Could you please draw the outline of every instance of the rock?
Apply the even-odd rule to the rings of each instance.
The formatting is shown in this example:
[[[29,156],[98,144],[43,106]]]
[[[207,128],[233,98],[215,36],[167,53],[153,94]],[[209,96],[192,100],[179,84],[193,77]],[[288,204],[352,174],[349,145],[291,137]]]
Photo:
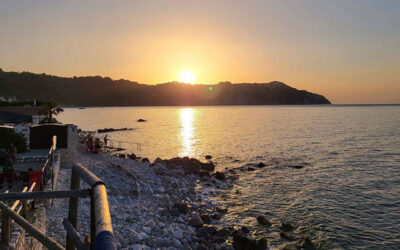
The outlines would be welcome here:
[[[178,203],[180,202],[176,203],[175,202],[174,206],[178,211],[178,212],[182,214],[186,214],[190,213],[190,211],[189,206],[185,203]]]
[[[167,163],[166,167],[171,170],[173,169],[177,169],[180,167],[176,165],[177,164],[171,163]]]
[[[211,219],[209,215],[207,214],[203,214],[202,213],[201,218],[203,222],[203,223],[207,223],[207,224],[211,223]]]
[[[215,213],[211,215],[211,218],[214,220],[220,220],[221,219],[221,215],[217,213]]]
[[[173,236],[174,234],[174,238],[178,239],[182,239],[183,237],[183,232],[179,229],[177,229],[175,230]]]
[[[250,233],[250,231],[246,226],[242,226],[241,230],[245,233]]]
[[[125,154],[119,154],[118,157],[122,158],[126,158]]]
[[[249,171],[253,171],[256,170],[252,167],[248,167],[247,170]]]
[[[154,220],[150,220],[146,222],[145,225],[146,226],[152,228],[154,228],[156,226],[156,222],[155,224]]]
[[[184,171],[181,169],[172,169],[174,170],[170,170],[168,173],[168,175],[173,176],[179,178],[184,176]]]
[[[216,233],[217,229],[213,226],[201,226],[197,231],[197,235],[200,237],[208,239],[212,239],[214,234]]]
[[[227,213],[228,211],[228,209],[224,207],[218,207],[217,206],[216,211],[222,213]]]
[[[257,248],[261,250],[261,249],[263,250],[267,249],[268,245],[268,242],[266,238],[261,238],[257,240]]]
[[[135,244],[131,246],[132,250],[143,250],[148,249],[148,246],[140,244]]]
[[[280,232],[280,237],[286,240],[292,241],[295,240],[293,237],[285,232]]]
[[[211,162],[205,163],[204,162],[201,166],[202,169],[209,171],[213,171],[215,170],[215,166],[213,162],[209,161]]]
[[[172,242],[175,247],[180,248],[181,248],[181,241],[177,239],[173,239]]]
[[[202,226],[203,224],[203,222],[200,215],[197,213],[193,213],[191,217],[191,223],[190,221],[191,225],[192,225],[196,227]]]
[[[202,169],[201,169],[199,173],[199,177],[204,178],[202,177],[210,178],[211,176],[209,172],[209,171]]]
[[[266,166],[263,162],[260,162],[257,166],[258,168],[262,168]]]
[[[194,164],[192,164],[188,163],[190,164],[185,164],[182,166],[184,171],[184,174],[189,175],[189,174],[193,174],[198,175],[200,171],[200,167],[199,167]]]
[[[205,159],[210,160],[212,159],[212,156],[211,155],[207,155],[206,154]]]
[[[288,222],[282,222],[280,226],[281,229],[287,232],[290,231],[291,231],[295,228]]]
[[[150,234],[152,229],[151,227],[142,227],[142,229],[146,234]]]
[[[142,162],[150,162],[149,159],[145,157],[146,158],[142,158]]]
[[[131,224],[135,222],[135,220],[133,218],[129,217],[124,220],[129,224]]]
[[[142,232],[141,233],[137,233],[134,235],[134,239],[137,243],[138,242],[148,239],[149,237],[146,233]]]
[[[156,174],[161,175],[167,175],[169,173],[168,169],[164,166],[160,164],[156,163],[158,164],[155,164],[153,168]]]
[[[265,238],[257,240],[249,238],[250,237],[245,236],[243,232],[236,230],[233,234],[233,245],[234,249],[239,250],[265,250],[267,246],[267,242]]]
[[[226,180],[226,177],[224,173],[218,171],[216,172],[213,174],[212,173],[212,177],[213,177],[219,180]]]
[[[138,119],[137,122],[146,122],[146,120],[144,119]]]
[[[225,228],[220,228],[216,231],[215,235],[222,238],[226,238],[230,235],[231,231]]]
[[[154,162],[155,163],[164,164],[164,161],[158,157],[157,157]]]
[[[307,237],[306,237],[302,240],[301,245],[301,247],[306,250],[315,250],[316,248],[312,241]]]
[[[289,167],[297,169],[301,169],[305,167],[301,165],[290,165]]]
[[[258,216],[257,219],[258,223],[262,225],[269,226],[273,225],[263,216]]]
[[[133,160],[137,159],[136,158],[136,155],[133,153],[132,153],[128,155],[128,159],[129,158]]]

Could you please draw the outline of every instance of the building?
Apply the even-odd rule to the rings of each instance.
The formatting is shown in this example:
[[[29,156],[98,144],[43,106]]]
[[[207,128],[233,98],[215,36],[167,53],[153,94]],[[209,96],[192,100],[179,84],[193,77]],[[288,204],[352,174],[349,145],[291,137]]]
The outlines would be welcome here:
[[[0,108],[0,125],[6,125],[15,127],[15,132],[23,134],[27,140],[29,146],[30,134],[30,126],[39,124],[41,120],[46,117],[38,114],[43,107],[21,106],[5,106]]]

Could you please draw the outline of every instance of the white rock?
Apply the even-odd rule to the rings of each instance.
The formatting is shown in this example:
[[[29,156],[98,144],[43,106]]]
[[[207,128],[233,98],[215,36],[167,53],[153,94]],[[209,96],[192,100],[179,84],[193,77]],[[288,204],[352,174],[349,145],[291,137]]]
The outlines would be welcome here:
[[[176,229],[178,230],[175,230],[174,234],[174,238],[178,239],[182,239],[183,238],[183,234],[181,230],[180,229]]]
[[[146,226],[152,228],[154,228],[156,224],[154,221],[155,220],[148,220],[145,225]]]
[[[150,234],[152,230],[152,228],[150,227],[142,227],[142,229],[145,233]]]

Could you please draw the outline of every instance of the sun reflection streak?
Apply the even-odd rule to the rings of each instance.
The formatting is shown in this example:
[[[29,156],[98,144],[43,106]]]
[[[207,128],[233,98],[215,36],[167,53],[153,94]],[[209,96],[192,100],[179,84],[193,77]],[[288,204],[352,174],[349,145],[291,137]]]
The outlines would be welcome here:
[[[181,132],[182,146],[182,150],[180,154],[180,156],[189,156],[193,155],[193,147],[192,147],[195,141],[194,138],[194,128],[193,124],[194,116],[194,110],[191,108],[185,108],[180,111],[181,122]]]

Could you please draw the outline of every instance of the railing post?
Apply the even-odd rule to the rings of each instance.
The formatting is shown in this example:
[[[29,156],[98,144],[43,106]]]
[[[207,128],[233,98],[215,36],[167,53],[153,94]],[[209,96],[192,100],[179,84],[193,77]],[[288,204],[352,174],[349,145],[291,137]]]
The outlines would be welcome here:
[[[76,230],[77,225],[78,207],[79,198],[77,197],[71,197],[69,200],[69,209],[68,218],[75,230]],[[80,177],[78,173],[72,169],[71,172],[72,172],[71,177],[71,190],[79,189],[80,185]],[[66,245],[66,249],[69,250],[74,250],[75,248],[73,243],[73,239],[67,234]]]
[[[22,203],[22,216],[23,218],[27,218],[28,207],[27,202],[28,204],[27,200],[23,200]]]
[[[1,237],[1,241],[8,249],[8,247],[10,240],[10,218],[7,214],[3,212],[2,215],[2,226]]]
[[[94,244],[96,236],[96,227],[95,214],[94,193],[92,188],[91,193],[90,200],[91,204],[90,211],[90,236],[91,240],[90,249],[94,249]]]

